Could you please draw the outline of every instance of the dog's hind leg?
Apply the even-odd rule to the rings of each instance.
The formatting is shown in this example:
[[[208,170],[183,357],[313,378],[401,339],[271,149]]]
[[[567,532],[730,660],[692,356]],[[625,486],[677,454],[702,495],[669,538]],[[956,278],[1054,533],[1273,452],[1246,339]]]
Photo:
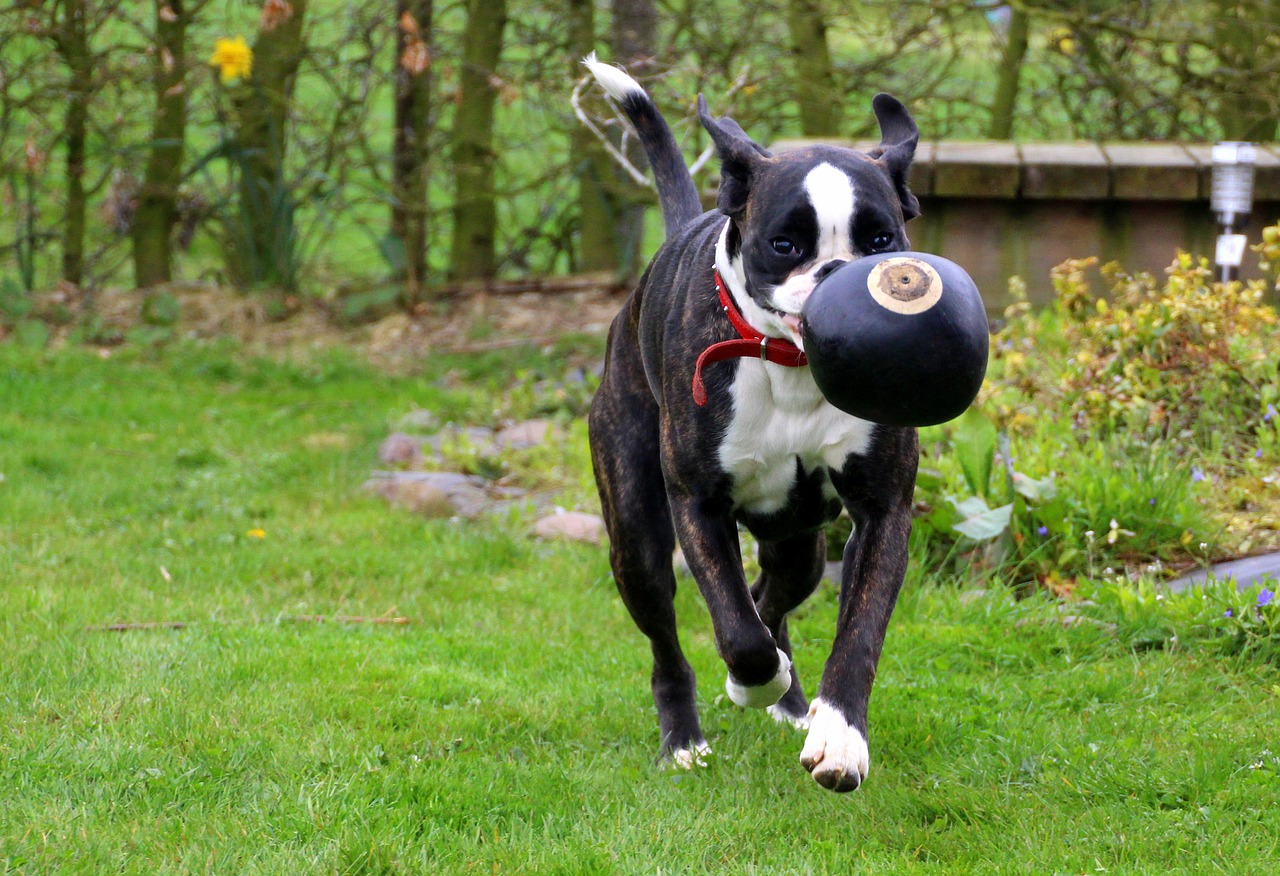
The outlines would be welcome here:
[[[684,656],[678,638],[674,600],[676,584],[672,561],[675,537],[658,456],[658,411],[652,399],[618,387],[645,387],[644,382],[611,381],[608,374],[593,402],[589,423],[593,462],[610,542],[610,559],[616,586],[635,623],[650,641],[654,663],[651,685],[661,731],[661,754],[685,769],[701,764],[709,750],[698,721],[694,671]]]
[[[825,537],[821,530],[780,541],[760,541],[758,555],[761,573],[751,592],[761,619],[773,635],[779,647],[791,658],[792,652],[787,626],[787,616],[814,592],[821,578],[825,564]],[[802,729],[808,727],[808,705],[792,660],[791,686],[779,701],[767,710],[774,718]]]

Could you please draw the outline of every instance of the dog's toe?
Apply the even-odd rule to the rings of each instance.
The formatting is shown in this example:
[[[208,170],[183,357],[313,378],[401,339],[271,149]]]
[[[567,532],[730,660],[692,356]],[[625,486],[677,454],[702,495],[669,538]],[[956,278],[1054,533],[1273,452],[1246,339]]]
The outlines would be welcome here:
[[[810,708],[810,729],[799,759],[819,785],[832,791],[847,792],[856,789],[865,779],[869,771],[869,749],[865,738],[859,730],[848,723],[837,709],[819,698]]]
[[[692,743],[688,746],[672,750],[670,754],[670,763],[672,767],[683,770],[689,770],[707,766],[707,759],[711,753],[709,745],[704,741],[700,740]]]
[[[807,714],[794,714],[784,708],[781,702],[767,707],[768,714],[778,723],[788,725],[798,730],[807,730],[810,725],[810,719]]]

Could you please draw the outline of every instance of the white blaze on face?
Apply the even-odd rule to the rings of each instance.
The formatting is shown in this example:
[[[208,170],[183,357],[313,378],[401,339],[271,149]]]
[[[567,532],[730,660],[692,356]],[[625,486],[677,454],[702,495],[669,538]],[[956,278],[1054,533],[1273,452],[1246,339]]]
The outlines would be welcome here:
[[[852,181],[847,174],[825,161],[811,170],[805,177],[804,186],[815,211],[818,229],[818,242],[813,258],[823,263],[839,257],[850,258],[852,253],[851,225],[855,204],[855,197]]]
[[[776,309],[791,314],[798,314],[816,284],[814,275],[819,268],[835,259],[850,260],[854,258],[851,234],[851,225],[856,203],[853,181],[845,172],[831,164],[824,162],[811,169],[804,179],[803,187],[814,210],[817,229],[813,252],[807,253],[803,271],[790,277],[774,290],[773,301]]]

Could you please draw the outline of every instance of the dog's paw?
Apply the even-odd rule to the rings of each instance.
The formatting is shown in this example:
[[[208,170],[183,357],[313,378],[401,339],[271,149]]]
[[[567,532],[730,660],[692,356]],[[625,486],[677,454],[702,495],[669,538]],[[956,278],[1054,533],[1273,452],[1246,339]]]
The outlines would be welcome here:
[[[774,678],[762,685],[748,686],[740,684],[731,673],[726,676],[725,690],[732,702],[741,707],[748,708],[763,708],[773,705],[789,690],[791,683],[791,661],[784,652],[778,649],[779,667]]]
[[[819,697],[809,709],[810,729],[801,753],[801,761],[817,783],[830,790],[844,792],[855,790],[865,779],[869,771],[869,750],[866,739],[860,731],[848,724],[840,712]]]
[[[769,705],[767,709],[768,714],[778,723],[788,725],[798,730],[807,730],[810,726],[810,719],[808,714],[795,715],[783,708],[781,704]]]
[[[690,743],[688,747],[674,749],[670,752],[669,763],[674,768],[684,770],[691,770],[706,766],[708,757],[711,753],[711,749],[705,739]]]

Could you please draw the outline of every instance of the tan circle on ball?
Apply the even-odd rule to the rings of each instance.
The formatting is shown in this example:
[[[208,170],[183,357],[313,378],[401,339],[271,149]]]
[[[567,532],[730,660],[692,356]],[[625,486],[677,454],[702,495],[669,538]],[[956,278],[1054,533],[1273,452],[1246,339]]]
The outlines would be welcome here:
[[[943,282],[937,271],[930,265],[918,259],[903,256],[885,259],[873,267],[868,277],[868,290],[877,303],[889,310],[904,315],[915,315],[925,312],[937,303],[942,294]]]

